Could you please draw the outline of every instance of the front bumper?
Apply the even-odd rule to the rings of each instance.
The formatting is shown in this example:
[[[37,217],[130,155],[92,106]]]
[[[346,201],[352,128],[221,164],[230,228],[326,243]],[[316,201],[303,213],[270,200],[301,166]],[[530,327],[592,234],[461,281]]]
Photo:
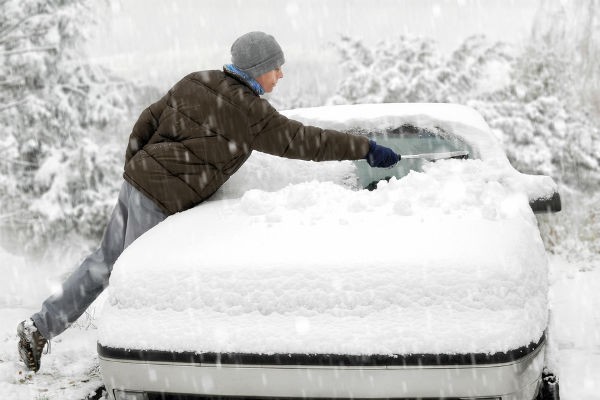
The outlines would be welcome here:
[[[544,362],[545,337],[536,343],[507,353],[458,355],[363,356],[297,355],[202,354],[123,350],[98,345],[101,371],[108,392],[113,397],[115,389],[143,393],[148,400],[163,399],[240,399],[269,397],[291,399],[323,398],[336,399],[480,399],[532,400],[537,392]]]

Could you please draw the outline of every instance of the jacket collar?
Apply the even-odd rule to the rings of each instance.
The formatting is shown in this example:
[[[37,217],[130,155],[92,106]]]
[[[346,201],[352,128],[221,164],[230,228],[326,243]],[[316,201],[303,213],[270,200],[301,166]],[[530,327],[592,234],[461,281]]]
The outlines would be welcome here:
[[[264,94],[264,90],[260,84],[254,79],[248,75],[248,74],[241,70],[233,64],[227,64],[223,66],[223,71],[228,74],[241,81],[249,87],[250,87],[255,94],[260,95]]]

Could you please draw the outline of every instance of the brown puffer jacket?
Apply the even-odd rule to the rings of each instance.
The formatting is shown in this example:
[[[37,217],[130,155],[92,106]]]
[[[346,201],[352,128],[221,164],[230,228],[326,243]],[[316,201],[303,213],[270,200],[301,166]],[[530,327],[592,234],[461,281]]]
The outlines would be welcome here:
[[[196,72],[188,75],[180,81],[161,99],[142,112],[131,133],[126,154],[124,177],[131,184],[158,204],[166,213],[171,214],[191,208],[210,197],[247,159],[253,150],[283,157],[316,161],[358,159],[364,158],[369,148],[368,138],[304,125],[281,115],[266,101],[253,92],[244,82],[225,72],[215,70]]]

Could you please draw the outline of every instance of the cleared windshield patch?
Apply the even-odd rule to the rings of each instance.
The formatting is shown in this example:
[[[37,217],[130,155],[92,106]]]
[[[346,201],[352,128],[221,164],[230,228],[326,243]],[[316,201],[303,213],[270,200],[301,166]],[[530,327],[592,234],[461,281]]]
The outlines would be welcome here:
[[[345,132],[356,134],[363,134],[381,145],[389,147],[396,151],[399,155],[433,153],[445,153],[463,151],[473,154],[472,149],[466,143],[450,133],[438,127],[432,128],[419,127],[411,124],[404,124],[398,127],[381,130],[367,130],[360,128],[349,129]],[[381,180],[388,180],[392,177],[399,179],[407,175],[411,170],[421,172],[425,163],[430,162],[423,159],[418,158],[414,159],[403,159],[392,168],[372,168],[363,160],[355,161],[359,187],[371,190],[375,189],[377,184]]]

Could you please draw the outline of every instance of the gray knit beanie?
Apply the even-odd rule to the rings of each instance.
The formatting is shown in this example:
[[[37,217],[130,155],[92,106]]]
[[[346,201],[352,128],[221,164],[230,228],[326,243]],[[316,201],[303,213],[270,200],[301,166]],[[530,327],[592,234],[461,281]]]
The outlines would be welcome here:
[[[236,40],[231,47],[232,63],[237,67],[252,77],[255,78],[265,73],[280,67],[285,61],[283,51],[273,36],[267,34],[263,32],[255,31],[243,35]]]

